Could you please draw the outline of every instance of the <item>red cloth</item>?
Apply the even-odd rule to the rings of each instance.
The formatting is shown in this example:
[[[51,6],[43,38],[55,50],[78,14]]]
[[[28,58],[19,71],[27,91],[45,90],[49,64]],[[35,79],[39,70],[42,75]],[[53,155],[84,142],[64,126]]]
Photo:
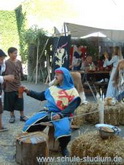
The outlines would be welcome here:
[[[70,61],[69,60],[70,64],[71,65],[72,65],[73,55],[74,51],[74,47],[73,45],[70,49],[70,55],[69,59]]]
[[[87,49],[88,48],[83,47],[81,49],[83,61],[84,60],[86,59]]]
[[[64,73],[60,70],[56,70],[55,73],[59,73],[63,74]]]

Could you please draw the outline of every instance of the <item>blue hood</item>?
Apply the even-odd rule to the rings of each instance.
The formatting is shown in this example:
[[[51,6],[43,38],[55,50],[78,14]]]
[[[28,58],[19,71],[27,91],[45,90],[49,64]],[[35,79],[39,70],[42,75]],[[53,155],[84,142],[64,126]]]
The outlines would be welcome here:
[[[59,88],[63,89],[67,90],[65,89],[70,89],[74,87],[74,83],[71,75],[69,71],[68,69],[67,71],[67,69],[63,67],[60,67],[55,70],[55,71],[59,70],[63,72],[63,78],[64,76],[63,82],[61,86],[59,86]]]

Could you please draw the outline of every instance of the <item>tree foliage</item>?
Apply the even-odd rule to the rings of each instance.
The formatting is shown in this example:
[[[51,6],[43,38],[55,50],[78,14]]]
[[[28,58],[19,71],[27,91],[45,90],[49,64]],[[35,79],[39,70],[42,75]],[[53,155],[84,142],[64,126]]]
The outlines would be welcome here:
[[[20,5],[15,11],[17,26],[19,38],[20,52],[21,57],[23,62],[25,62],[27,59],[27,45],[25,41],[24,36],[26,29],[26,12],[22,10],[22,6]]]
[[[41,29],[37,27],[39,26],[35,25],[33,26],[26,31],[25,32],[24,36],[25,40],[28,44],[35,44],[33,45],[37,46],[38,40],[42,40],[41,41],[45,39],[47,34],[47,32],[42,29]]]
[[[15,13],[14,11],[0,11],[0,47],[5,51],[7,51],[9,47],[13,46],[19,48],[19,39],[17,27]]]

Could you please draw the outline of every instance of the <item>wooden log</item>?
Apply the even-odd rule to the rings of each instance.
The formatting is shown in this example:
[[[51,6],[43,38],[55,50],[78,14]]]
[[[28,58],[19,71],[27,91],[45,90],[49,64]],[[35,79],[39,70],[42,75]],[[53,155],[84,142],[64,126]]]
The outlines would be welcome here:
[[[16,162],[22,165],[39,165],[40,163],[38,162],[38,158],[41,157],[47,157],[49,156],[48,143],[48,137],[45,133],[41,132],[34,132],[32,133],[24,133],[20,135],[16,138]],[[48,163],[42,162],[42,165],[46,165]]]
[[[49,137],[48,142],[49,150],[52,151],[57,151],[58,153],[59,147],[59,143],[58,142],[54,137],[54,127],[52,123],[48,122],[41,122],[40,124],[43,126],[48,126],[49,128],[48,135],[48,139]],[[79,126],[75,125],[71,125],[71,128],[74,129],[79,129]]]
[[[52,123],[48,122],[41,122],[40,124],[43,126],[48,126],[49,127],[48,134],[48,146],[50,151],[58,151],[59,149],[59,144],[57,140],[55,140],[54,135],[54,127]]]

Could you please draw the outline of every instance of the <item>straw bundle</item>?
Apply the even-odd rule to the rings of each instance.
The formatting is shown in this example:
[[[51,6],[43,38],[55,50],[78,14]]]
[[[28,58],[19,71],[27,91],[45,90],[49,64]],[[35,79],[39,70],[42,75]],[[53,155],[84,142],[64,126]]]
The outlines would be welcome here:
[[[114,106],[105,106],[105,123],[111,124],[114,125],[124,125],[124,105],[122,103],[118,103]]]
[[[92,124],[95,124],[99,122],[99,112],[95,112],[94,111],[98,111],[98,104],[94,103],[90,103],[89,107],[87,108],[86,109],[86,113],[90,113],[91,114],[89,114],[85,115],[85,121]],[[90,112],[94,112],[94,113],[92,113]]]
[[[84,115],[87,113],[92,112],[98,110],[98,105],[94,103],[89,103],[87,104],[84,105],[84,104],[78,107],[75,111],[75,115],[73,120],[73,124],[76,125],[80,126],[84,124],[84,122],[85,124],[87,120],[89,123],[94,123],[95,120],[97,124],[98,119],[99,120],[98,116],[98,112],[96,113]]]
[[[76,114],[77,116],[74,120],[75,125],[80,125],[78,126],[82,125],[87,122],[87,123],[94,124],[99,123],[99,112],[91,113],[95,111],[98,111],[98,104],[94,103],[89,103],[86,105],[82,105],[77,108],[75,112],[75,116]],[[106,105],[105,107],[105,111],[104,115],[105,123],[115,125],[124,125],[124,105],[121,103],[116,103],[116,105],[112,106],[110,106]],[[86,114],[85,116],[85,113],[90,113],[92,114]]]
[[[75,125],[79,126],[83,125],[85,121],[85,117],[82,115],[85,114],[85,108],[86,110],[85,106],[86,105],[82,106],[79,106],[75,111],[75,115],[73,119],[72,124]],[[76,116],[77,116],[77,117],[76,118]]]
[[[99,132],[94,131],[92,132],[91,132],[84,134],[81,135],[74,140],[72,142],[70,148],[70,153],[72,157],[79,157],[81,158],[88,157],[88,156],[92,158],[94,157],[98,157],[98,156],[103,158],[108,157],[114,158],[115,157],[120,157],[124,159],[124,138],[118,136],[114,136],[110,138],[105,140],[101,139],[98,133]],[[82,164],[84,165],[84,161]],[[109,163],[110,165],[110,162]]]

